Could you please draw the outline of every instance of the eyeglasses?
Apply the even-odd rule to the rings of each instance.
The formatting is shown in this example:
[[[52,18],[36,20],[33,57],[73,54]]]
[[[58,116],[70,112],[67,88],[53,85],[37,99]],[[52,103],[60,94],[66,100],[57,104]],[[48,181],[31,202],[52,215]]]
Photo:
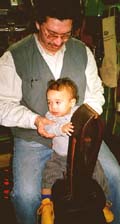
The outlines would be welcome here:
[[[68,33],[59,34],[42,26],[44,34],[45,34],[47,38],[53,40],[59,38],[57,37],[62,37],[60,38],[64,41],[67,40],[71,37],[72,33],[71,31],[67,32]]]

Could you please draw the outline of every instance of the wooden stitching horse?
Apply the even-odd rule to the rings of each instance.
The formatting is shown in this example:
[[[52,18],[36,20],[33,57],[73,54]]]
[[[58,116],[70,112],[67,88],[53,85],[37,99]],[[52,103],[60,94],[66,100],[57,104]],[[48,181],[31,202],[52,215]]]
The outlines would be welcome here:
[[[74,224],[86,224],[90,223],[95,224],[105,224],[106,222],[103,213],[103,209],[105,205],[106,201],[103,191],[99,185],[92,177],[99,151],[103,136],[104,128],[104,124],[99,115],[95,120],[95,115],[91,109],[84,104],[79,107],[73,115],[71,119],[74,126],[74,133],[70,136],[69,141],[67,161],[67,172],[65,178],[62,180],[57,180],[52,189],[54,207],[55,217],[55,224],[67,224],[65,223]]]

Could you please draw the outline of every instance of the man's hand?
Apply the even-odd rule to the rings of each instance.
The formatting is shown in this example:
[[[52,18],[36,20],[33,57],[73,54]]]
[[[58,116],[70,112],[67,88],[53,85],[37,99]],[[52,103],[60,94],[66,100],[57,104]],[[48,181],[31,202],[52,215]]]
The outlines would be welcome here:
[[[45,129],[45,125],[50,125],[51,123],[51,125],[55,122],[44,117],[38,116],[37,116],[35,121],[35,125],[37,128],[38,133],[42,136],[48,138],[52,138],[56,135],[52,134],[49,134]]]

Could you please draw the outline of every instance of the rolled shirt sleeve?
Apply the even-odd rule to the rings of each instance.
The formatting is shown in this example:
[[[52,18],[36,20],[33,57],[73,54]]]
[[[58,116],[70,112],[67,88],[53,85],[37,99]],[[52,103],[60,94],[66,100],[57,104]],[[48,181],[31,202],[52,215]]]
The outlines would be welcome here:
[[[86,103],[90,106],[99,114],[101,114],[103,110],[102,107],[105,101],[104,96],[104,89],[102,85],[102,82],[99,76],[98,75],[98,70],[94,56],[91,51],[88,47],[86,47],[87,51],[88,59],[86,70],[85,72],[86,76],[86,80],[87,84],[86,87],[84,103]]]

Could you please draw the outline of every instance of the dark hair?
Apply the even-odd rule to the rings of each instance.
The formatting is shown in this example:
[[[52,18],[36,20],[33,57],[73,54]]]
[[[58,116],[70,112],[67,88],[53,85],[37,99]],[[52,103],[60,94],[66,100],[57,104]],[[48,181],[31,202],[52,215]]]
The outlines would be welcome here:
[[[50,90],[55,90],[59,91],[65,88],[69,91],[70,91],[70,92],[72,96],[72,98],[75,98],[77,102],[79,97],[78,95],[78,91],[77,86],[74,81],[73,81],[67,77],[64,78],[62,78],[55,80],[50,80],[48,83],[48,87],[46,93]]]
[[[80,9],[78,0],[76,1],[74,0],[36,0],[34,6],[34,10],[35,20],[41,24],[44,22],[45,22],[47,17],[55,18],[61,20],[68,19],[72,19],[73,21],[77,18],[80,13]],[[76,3],[77,2],[77,5]]]

